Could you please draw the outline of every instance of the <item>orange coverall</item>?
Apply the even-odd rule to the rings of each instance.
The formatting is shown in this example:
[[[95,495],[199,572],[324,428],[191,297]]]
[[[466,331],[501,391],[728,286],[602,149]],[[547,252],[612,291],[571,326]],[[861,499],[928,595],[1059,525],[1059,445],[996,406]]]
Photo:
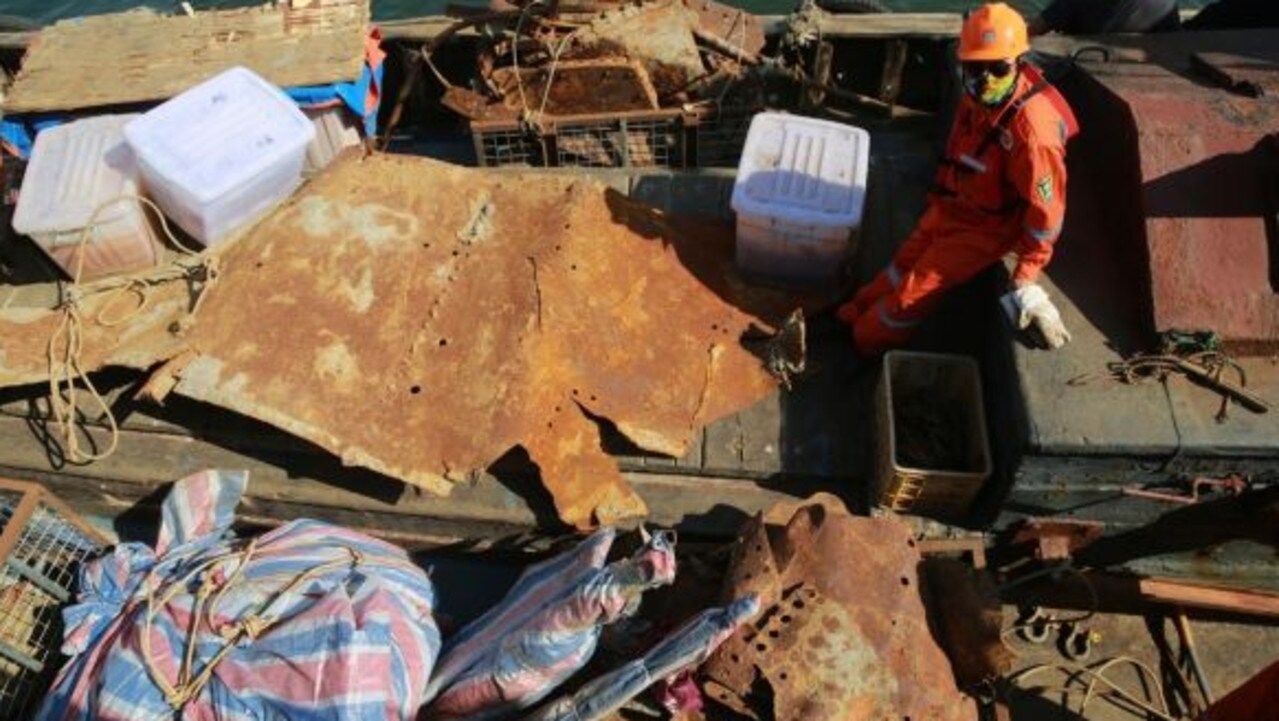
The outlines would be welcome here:
[[[1075,120],[1064,100],[1031,67],[1023,70],[1009,101],[999,108],[988,108],[966,96],[961,102],[925,213],[894,256],[893,262],[836,313],[852,330],[858,351],[872,355],[903,344],[948,288],[965,282],[1012,251],[1018,256],[1014,280],[1032,282],[1050,259],[1064,219],[1066,196],[1065,144],[1075,130]]]

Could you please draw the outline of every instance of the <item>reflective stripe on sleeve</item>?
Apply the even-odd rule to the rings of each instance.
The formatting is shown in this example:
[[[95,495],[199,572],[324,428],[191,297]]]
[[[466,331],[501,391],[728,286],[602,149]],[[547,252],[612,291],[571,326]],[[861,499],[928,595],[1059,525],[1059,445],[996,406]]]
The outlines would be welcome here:
[[[1036,241],[1042,243],[1053,243],[1061,231],[1061,223],[1056,226],[1046,230],[1038,230],[1027,225],[1023,225],[1025,231]]]
[[[959,157],[958,162],[976,172],[980,173],[984,173],[988,170],[986,164],[975,158],[966,154],[964,154]]]
[[[877,317],[881,324],[888,328],[896,330],[902,330],[912,328],[919,324],[921,320],[903,320],[895,318],[888,311],[885,301],[881,300],[877,305]]]

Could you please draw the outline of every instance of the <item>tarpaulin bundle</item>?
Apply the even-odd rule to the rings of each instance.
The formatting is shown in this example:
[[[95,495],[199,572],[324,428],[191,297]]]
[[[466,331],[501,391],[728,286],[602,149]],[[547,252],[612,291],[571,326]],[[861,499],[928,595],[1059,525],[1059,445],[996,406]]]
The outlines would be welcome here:
[[[148,721],[180,717],[208,721],[312,720],[366,721],[414,718],[441,645],[433,618],[434,590],[428,577],[398,548],[350,530],[310,520],[296,520],[248,541],[230,537],[235,508],[246,487],[247,472],[206,471],[177,482],[163,505],[161,531],[155,549],[139,543],[122,543],[109,555],[82,567],[78,602],[65,611],[64,651],[70,658],[37,716],[37,721]]]
[[[675,575],[674,536],[667,533],[656,533],[630,557],[604,567],[615,533],[605,528],[565,554],[527,569],[501,603],[449,640],[428,691],[427,719],[465,719],[473,721],[500,717],[533,706],[588,663],[596,649],[603,626],[635,613],[644,590],[671,583]]]
[[[607,717],[656,682],[702,663],[743,624],[759,613],[760,603],[758,596],[751,595],[736,600],[724,608],[706,610],[691,619],[639,658],[586,684],[571,695],[549,704],[528,717],[524,721],[597,721]]]

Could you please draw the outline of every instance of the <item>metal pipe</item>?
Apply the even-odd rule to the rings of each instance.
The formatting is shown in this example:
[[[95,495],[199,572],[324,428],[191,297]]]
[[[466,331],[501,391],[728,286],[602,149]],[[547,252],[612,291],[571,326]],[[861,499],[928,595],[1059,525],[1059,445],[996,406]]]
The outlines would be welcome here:
[[[1200,663],[1196,649],[1189,621],[1183,610],[1178,610],[1174,617],[1183,648],[1189,661],[1191,670],[1206,706],[1210,706],[1214,701],[1214,697],[1205,674]]]

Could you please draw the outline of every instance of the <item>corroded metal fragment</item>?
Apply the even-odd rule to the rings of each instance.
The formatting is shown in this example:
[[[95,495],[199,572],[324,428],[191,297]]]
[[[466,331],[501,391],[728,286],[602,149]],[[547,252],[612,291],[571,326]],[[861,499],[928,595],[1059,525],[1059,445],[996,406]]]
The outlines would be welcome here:
[[[186,346],[182,337],[197,293],[187,275],[175,272],[173,266],[158,269],[151,275],[141,275],[138,286],[124,285],[115,277],[82,286],[76,291],[80,300],[74,322],[61,308],[37,308],[19,307],[0,309],[0,388],[47,382],[51,370],[49,348],[51,339],[56,340],[54,358],[64,359],[69,333],[78,335],[79,353],[73,354],[77,368],[87,373],[108,366],[144,369],[181,352]],[[59,367],[57,373],[65,373],[67,369]]]
[[[946,657],[931,634],[916,572],[921,559],[907,526],[896,519],[852,517],[834,497],[820,495],[801,506],[778,507],[749,523],[737,545],[724,595],[752,592],[762,594],[764,611],[756,622],[747,626],[722,647],[707,667],[710,697],[740,712],[763,718],[844,721],[885,718],[966,719],[975,717],[975,707],[959,692]],[[772,693],[758,693],[762,684]]]
[[[769,327],[787,311],[787,296],[749,288],[731,270],[732,234],[723,224],[681,226],[597,183],[557,175],[493,173],[400,156],[346,157],[226,253],[224,275],[187,337],[196,356],[182,368],[175,392],[255,417],[329,449],[349,464],[366,467],[441,493],[518,444],[529,450],[563,519],[581,527],[644,514],[644,505],[601,449],[597,419],[604,418],[644,449],[679,455],[689,446],[695,428],[742,408],[774,389],[775,383],[740,339],[752,326]]]

